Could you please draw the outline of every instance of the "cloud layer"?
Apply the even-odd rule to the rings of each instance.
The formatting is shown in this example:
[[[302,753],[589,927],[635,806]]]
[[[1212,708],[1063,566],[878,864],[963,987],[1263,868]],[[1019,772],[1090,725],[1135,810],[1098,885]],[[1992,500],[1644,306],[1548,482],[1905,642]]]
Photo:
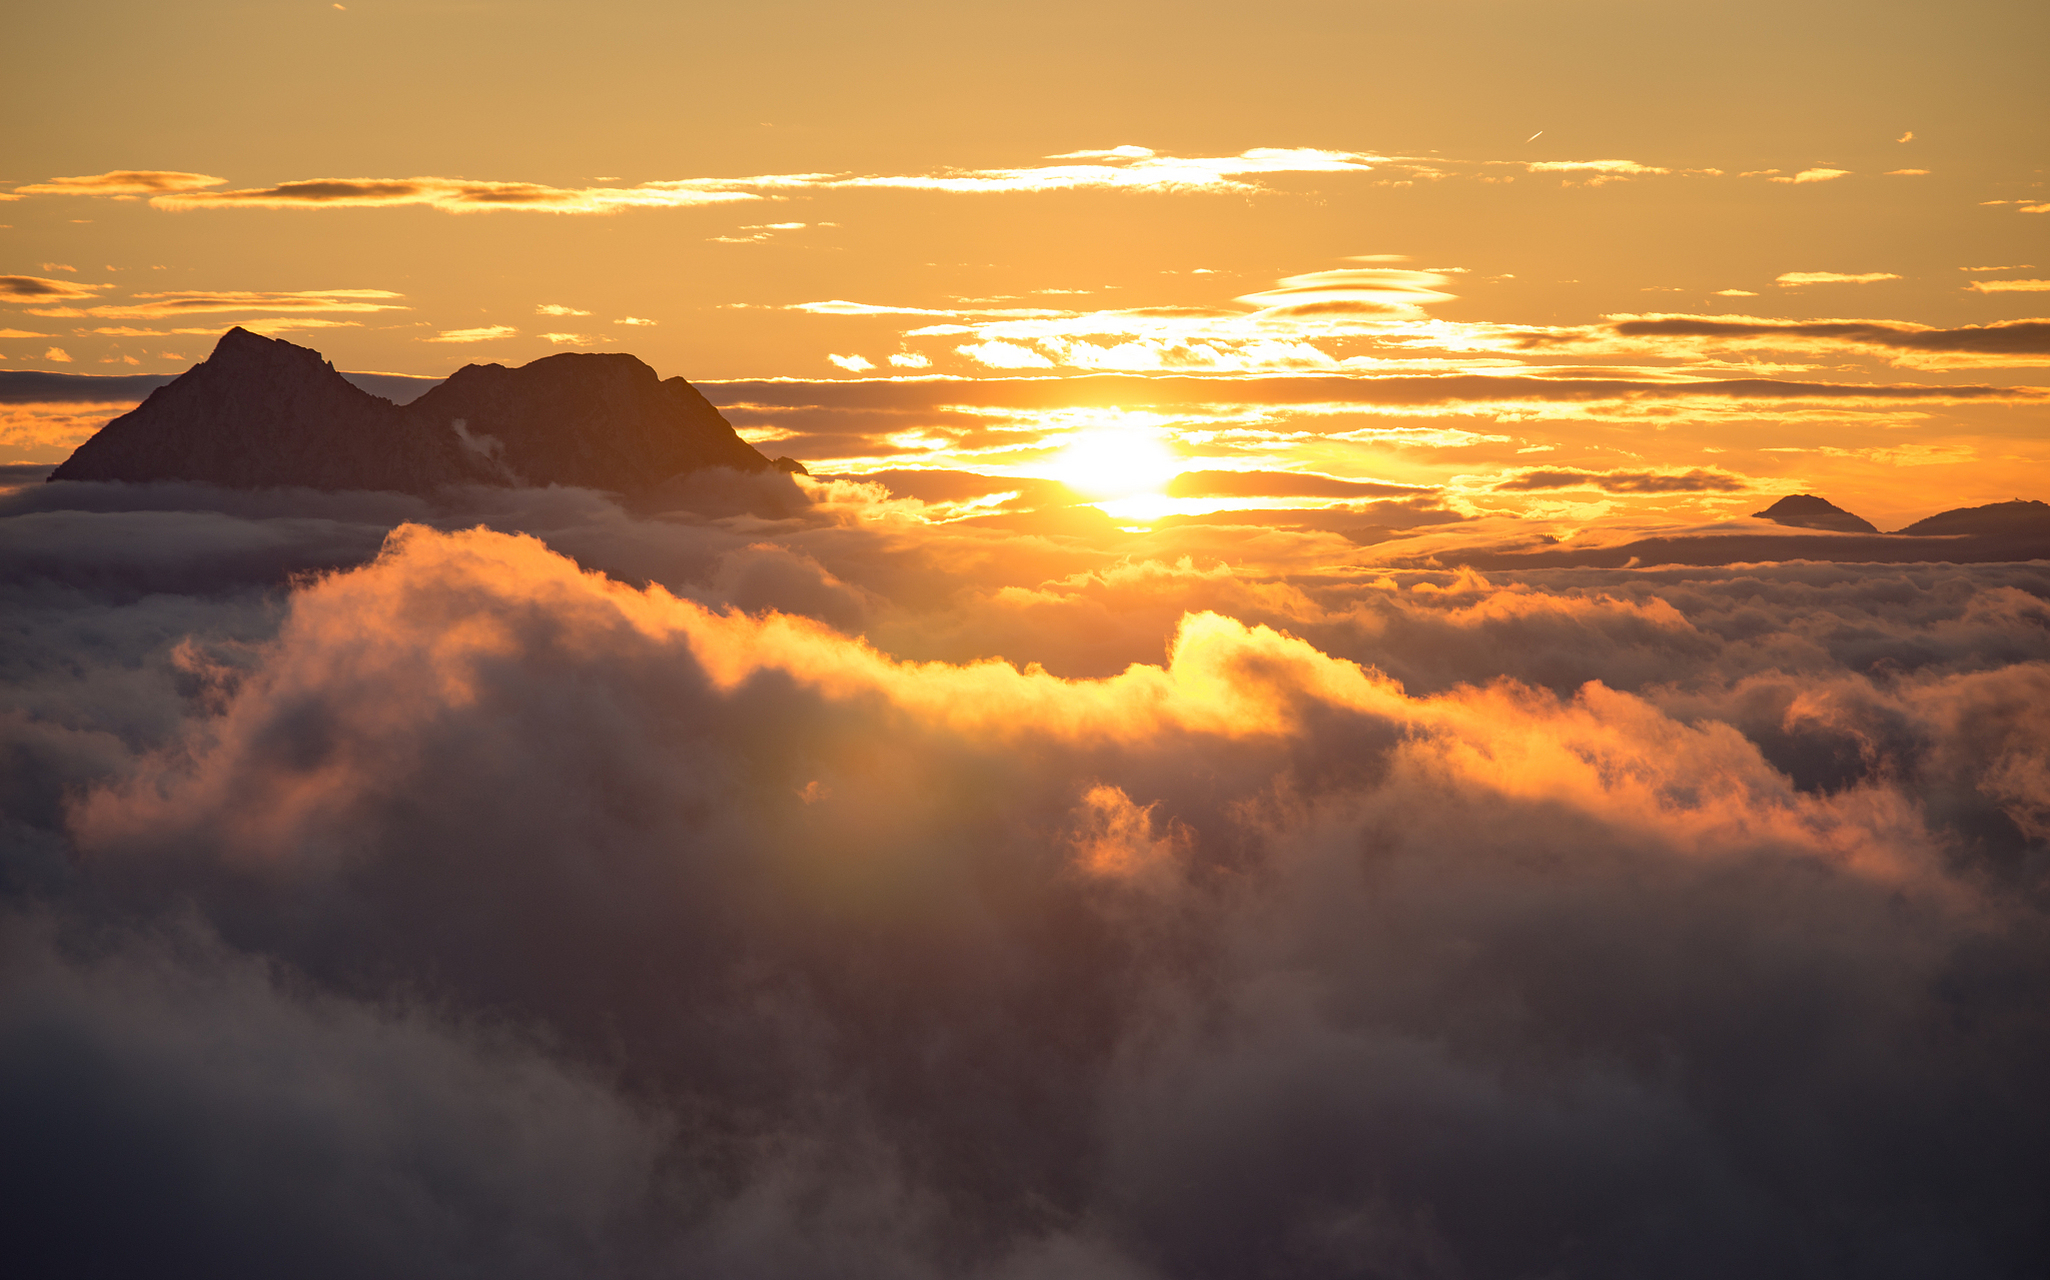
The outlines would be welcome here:
[[[205,1255],[217,1274],[596,1274],[1240,1275],[1265,1267],[1332,1275],[2019,1274],[2043,1249],[2044,898],[2049,580],[2038,566],[1782,566],[1504,575],[1394,571],[1338,556],[1328,535],[1191,528],[1172,537],[1237,539],[1234,559],[1118,556],[987,526],[910,526],[858,486],[825,482],[803,504],[634,516],[576,491],[506,491],[437,512],[414,499],[55,485],[4,498],[8,782],[0,1026],[14,1198],[43,1271]],[[128,1229],[81,1231],[84,1205]]]

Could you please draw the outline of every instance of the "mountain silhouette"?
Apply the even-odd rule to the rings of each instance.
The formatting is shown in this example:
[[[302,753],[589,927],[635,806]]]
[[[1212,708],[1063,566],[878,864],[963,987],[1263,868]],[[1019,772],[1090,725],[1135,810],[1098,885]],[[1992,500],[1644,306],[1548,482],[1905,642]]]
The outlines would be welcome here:
[[[1784,497],[1765,510],[1753,513],[1754,518],[1761,518],[1786,526],[1857,533],[1878,533],[1877,528],[1869,522],[1815,495],[1801,494]]]
[[[2050,537],[2050,505],[2042,501],[2017,499],[2006,502],[1948,510],[1906,526],[1899,533],[1922,536]]]
[[[520,367],[471,365],[404,407],[355,387],[316,351],[236,327],[224,334],[210,356],[88,439],[48,477],[53,480],[195,481],[235,488],[299,486],[325,490],[372,489],[428,495],[453,485],[571,485],[631,494],[648,491],[677,475],[714,467],[750,472],[802,469],[787,459],[772,462],[741,439],[712,405],[680,376],[664,380],[633,355],[572,353],[547,357]]]

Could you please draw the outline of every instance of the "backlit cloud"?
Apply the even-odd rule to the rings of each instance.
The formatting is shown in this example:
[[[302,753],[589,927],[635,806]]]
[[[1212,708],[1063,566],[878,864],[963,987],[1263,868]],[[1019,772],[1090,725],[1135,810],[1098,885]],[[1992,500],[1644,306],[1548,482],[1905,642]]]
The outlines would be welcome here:
[[[1631,339],[1668,339],[1701,347],[1724,346],[1779,349],[1861,348],[1878,352],[1931,357],[1961,354],[1985,361],[2039,364],[2050,352],[2050,321],[2020,320],[1945,329],[1890,320],[1784,320],[1744,316],[1620,315],[1596,329],[1532,336],[1526,340],[1533,347],[1602,340],[1604,334]]]
[[[502,211],[569,213],[609,213],[634,208],[682,208],[760,199],[762,195],[721,182],[646,183],[631,187],[563,188],[531,183],[421,177],[398,179],[361,178],[300,180],[268,187],[213,191],[178,191],[151,198],[152,206],[172,210],[240,208],[286,209],[424,206],[454,213]]]
[[[1786,403],[2043,402],[2050,392],[2042,388],[1963,384],[1813,382],[1774,378],[1642,380],[1638,379],[1507,375],[1206,377],[1181,375],[1094,374],[1056,377],[910,378],[811,382],[796,380],[706,382],[698,385],[719,406],[929,414],[954,409],[1158,409],[1168,411],[1234,405],[1400,409],[1470,406],[1698,401],[1767,404]]]
[[[28,302],[50,302],[93,297],[97,291],[110,287],[36,277],[15,275],[0,275],[0,300],[16,304]]]
[[[1275,287],[1237,297],[1234,306],[1206,307],[1184,306],[1085,311],[1038,308],[932,308],[833,300],[792,304],[787,308],[817,315],[918,317],[940,321],[905,329],[904,338],[974,338],[954,344],[954,352],[984,367],[1006,369],[1063,367],[1088,370],[1252,372],[1278,370],[1337,370],[1351,366],[1317,344],[1369,335],[1395,341],[1415,336],[1413,330],[1427,318],[1423,308],[1455,297],[1442,289],[1452,277],[1442,272],[1359,267],[1304,273],[1281,279]]]
[[[1404,497],[1432,491],[1429,487],[1345,478],[1313,473],[1266,471],[1188,471],[1176,476],[1167,487],[1168,496],[1195,498],[1222,497],[1308,497],[1340,499],[1374,497]]]
[[[1835,168],[1818,166],[1790,175],[1778,175],[1769,177],[1769,181],[1778,183],[1805,184],[1830,181],[1849,175],[1851,171]]]
[[[916,174],[801,173],[651,181],[629,186],[560,187],[537,183],[440,177],[303,179],[261,187],[214,190],[226,181],[202,175],[126,171],[17,188],[17,194],[150,195],[152,205],[162,209],[430,207],[449,212],[518,211],[606,214],[634,208],[683,208],[762,199],[797,191],[885,189],[975,194],[1067,190],[1113,190],[1167,192],[1242,192],[1257,189],[1262,178],[1294,174],[1361,174],[1373,172],[1386,158],[1366,154],[1310,148],[1253,148],[1233,156],[1179,157],[1132,146],[1047,157],[1063,163],[992,169],[943,168]],[[749,228],[757,234],[724,240],[753,240],[808,224],[786,221]]]
[[[500,325],[443,330],[434,336],[421,340],[431,342],[460,344],[495,340],[515,336],[519,332],[515,327]]]
[[[150,170],[118,170],[95,175],[53,178],[44,182],[12,188],[16,195],[86,195],[135,197],[194,191],[225,184],[228,180],[203,174]]]
[[[0,566],[19,595],[7,629],[10,873],[45,877],[0,913],[0,1116],[30,1168],[14,1202],[32,1246],[128,1275],[176,1244],[257,1263],[318,1256],[340,1275],[399,1275],[450,1258],[502,1275],[833,1274],[1137,1276],[1259,1273],[1437,1275],[1752,1272],[1814,1249],[1866,1275],[1941,1238],[1993,1275],[2024,1274],[2039,1256],[2043,1109],[2045,922],[2028,874],[2050,829],[2042,566],[1793,564],[1483,573],[1334,558],[1393,553],[1319,528],[1184,523],[1132,558],[976,521],[907,527],[864,485],[834,481],[784,524],[639,520],[587,493],[509,494],[486,523],[541,523],[579,557],[488,527],[441,533],[383,496],[237,497],[231,510],[130,508],[152,496],[39,484],[5,497]],[[63,1214],[82,1200],[130,1229],[82,1236]],[[1282,557],[1176,555],[1219,538]],[[1437,550],[1473,535],[1455,523],[1412,535]],[[1829,1185],[1830,1213],[1786,1209]]]
[[[1675,168],[1643,164],[1632,160],[1614,159],[1576,161],[1544,161],[1488,162],[1492,164],[1517,164],[1532,174],[1556,174],[1582,178],[1577,185],[1596,186],[1642,177],[1678,175],[1692,177],[1721,177],[1724,171],[1713,168]]]
[[[1984,293],[2025,292],[2041,292],[2050,291],[2050,280],[2032,279],[2015,279],[2013,280],[1979,280],[1969,282],[1965,287],[1971,290]]]
[[[403,294],[374,289],[343,289],[270,292],[254,291],[176,291],[135,293],[133,302],[80,308],[30,308],[30,314],[59,317],[162,319],[204,313],[268,312],[278,313],[319,312],[366,313],[408,309],[396,300]]]
[[[1419,316],[1421,307],[1456,297],[1439,289],[1450,281],[1446,275],[1431,272],[1360,268],[1313,272],[1283,278],[1275,288],[1241,296],[1238,301],[1263,308],[1276,317],[1320,318],[1350,315]]]
[[[240,327],[266,334],[361,326],[361,321],[304,316],[254,317],[235,321]],[[185,335],[200,335],[218,338],[223,331],[219,323],[203,326],[171,328],[141,328],[127,325],[98,327],[82,331],[101,336],[118,337]]]
[[[1529,469],[1493,483],[1492,489],[1507,492],[1592,488],[1611,493],[1652,494],[1718,492],[1738,492],[1752,487],[1745,478],[1713,469],[1695,468],[1684,472],[1618,471],[1591,471],[1571,469]]]
[[[1783,286],[1794,286],[1835,283],[1846,283],[1861,284],[1897,280],[1903,278],[1893,273],[1873,272],[1857,274],[1849,274],[1833,272],[1786,272],[1776,277],[1775,282]]]
[[[1674,172],[1668,168],[1644,165],[1630,160],[1607,159],[1582,161],[1548,161],[1522,162],[1529,172],[1581,172],[1620,176],[1663,175]]]

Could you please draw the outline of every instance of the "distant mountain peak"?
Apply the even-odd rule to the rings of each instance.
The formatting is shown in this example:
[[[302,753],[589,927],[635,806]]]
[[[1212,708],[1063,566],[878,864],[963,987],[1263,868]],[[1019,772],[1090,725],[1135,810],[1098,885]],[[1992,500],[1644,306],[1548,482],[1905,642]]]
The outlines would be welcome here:
[[[710,403],[680,376],[664,380],[638,358],[626,353],[563,353],[518,366],[471,365],[403,407],[355,387],[317,351],[234,327],[223,334],[210,356],[92,437],[50,475],[52,480],[195,481],[237,488],[284,487],[392,490],[426,495],[453,485],[562,484],[630,493],[650,490],[677,475],[713,466],[757,473],[771,468],[771,462],[741,439]]]
[[[1878,533],[1876,526],[1812,493],[1784,496],[1765,510],[1753,513],[1754,518],[1761,518],[1786,526],[1858,533]]]
[[[2014,499],[2009,501],[1973,507],[1951,509],[1912,524],[1898,532],[1922,536],[1988,535],[1993,536],[2050,536],[2050,504],[2037,500]]]

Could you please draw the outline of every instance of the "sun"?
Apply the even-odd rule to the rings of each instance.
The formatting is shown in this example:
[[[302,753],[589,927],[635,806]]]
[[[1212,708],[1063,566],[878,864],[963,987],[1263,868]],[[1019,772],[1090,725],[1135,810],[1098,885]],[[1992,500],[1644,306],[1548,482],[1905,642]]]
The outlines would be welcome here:
[[[1050,475],[1090,500],[1103,501],[1158,494],[1185,465],[1155,430],[1125,427],[1099,427],[1082,430],[1050,462]]]

